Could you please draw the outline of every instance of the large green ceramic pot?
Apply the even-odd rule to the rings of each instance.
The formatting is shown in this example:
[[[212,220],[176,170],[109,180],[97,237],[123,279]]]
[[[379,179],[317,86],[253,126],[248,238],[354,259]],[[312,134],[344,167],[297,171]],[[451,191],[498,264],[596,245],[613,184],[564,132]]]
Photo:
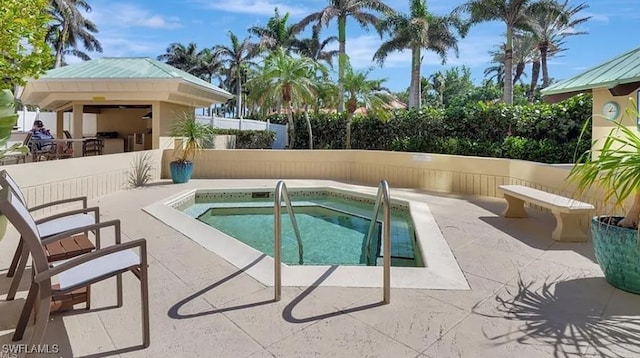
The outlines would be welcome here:
[[[639,231],[635,229],[624,228],[616,225],[607,223],[610,218],[615,223],[622,219],[621,217],[593,217],[591,224],[591,230],[594,249],[597,260],[608,282],[615,287],[628,292],[640,294],[640,260]]]

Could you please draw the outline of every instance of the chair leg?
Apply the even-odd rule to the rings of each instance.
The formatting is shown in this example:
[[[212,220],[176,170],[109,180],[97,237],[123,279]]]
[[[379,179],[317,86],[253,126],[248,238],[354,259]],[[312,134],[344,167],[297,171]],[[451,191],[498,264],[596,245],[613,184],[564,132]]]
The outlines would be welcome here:
[[[116,279],[117,300],[117,307],[122,307],[123,305],[123,289],[122,278],[122,274],[117,274]]]
[[[147,265],[145,261],[141,266],[140,275],[141,292],[142,316],[142,325],[143,345],[146,349],[150,344],[150,332],[149,309],[148,285]]]
[[[20,237],[19,243],[13,258],[6,277],[13,277],[21,255],[23,245],[23,241]]]
[[[10,288],[7,294],[6,300],[13,300],[16,294],[26,266],[27,260],[28,262],[29,253],[28,249],[22,244],[19,261],[15,271],[14,276],[11,283]]]
[[[50,315],[52,291],[51,290],[51,280],[46,280],[40,284],[39,290],[39,301],[37,305],[36,316],[36,323],[29,342],[29,346],[39,345],[42,341],[47,327]]]
[[[91,285],[90,285],[86,287],[86,299],[85,308],[88,310],[90,310],[91,292]]]
[[[11,341],[18,341],[22,339],[32,311],[33,309],[36,298],[38,295],[38,291],[39,287],[36,283],[32,283],[27,297],[21,312],[17,326]]]

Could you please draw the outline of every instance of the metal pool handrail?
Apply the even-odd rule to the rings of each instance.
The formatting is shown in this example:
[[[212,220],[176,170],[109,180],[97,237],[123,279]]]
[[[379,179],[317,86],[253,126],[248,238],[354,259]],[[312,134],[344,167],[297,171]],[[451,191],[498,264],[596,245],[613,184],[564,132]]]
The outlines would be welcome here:
[[[371,221],[366,239],[366,260],[368,265],[371,261],[371,242],[379,213],[380,205],[383,205],[383,303],[388,304],[390,301],[390,268],[391,264],[390,241],[390,229],[391,225],[390,204],[390,195],[389,186],[386,180],[382,180],[379,185]]]
[[[281,297],[281,243],[282,239],[281,226],[281,206],[283,197],[291,221],[298,245],[299,257],[299,264],[303,265],[303,247],[299,230],[287,189],[285,182],[281,180],[277,184],[275,189],[274,210],[274,289],[275,291],[274,300],[279,301]]]

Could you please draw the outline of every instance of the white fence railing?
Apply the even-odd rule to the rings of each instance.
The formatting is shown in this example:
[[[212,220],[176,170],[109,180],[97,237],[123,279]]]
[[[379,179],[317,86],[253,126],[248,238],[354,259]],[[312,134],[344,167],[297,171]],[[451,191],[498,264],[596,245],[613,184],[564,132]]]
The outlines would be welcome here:
[[[276,137],[271,149],[284,149],[288,142],[287,125],[273,124],[267,122],[248,119],[225,118],[219,117],[211,117],[199,115],[197,116],[198,122],[209,124],[216,128],[229,129],[254,130],[270,130],[276,132]]]

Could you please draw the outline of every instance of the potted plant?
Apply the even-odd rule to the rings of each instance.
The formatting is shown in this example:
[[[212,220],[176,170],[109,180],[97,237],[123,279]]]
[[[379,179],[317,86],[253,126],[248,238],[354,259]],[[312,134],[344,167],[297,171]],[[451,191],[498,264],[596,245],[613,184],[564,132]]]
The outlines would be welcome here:
[[[197,122],[196,118],[194,113],[183,112],[173,126],[171,133],[175,143],[174,153],[176,160],[170,162],[170,170],[172,179],[174,183],[185,183],[189,181],[192,175],[193,169],[193,159],[197,153],[201,150],[203,141],[208,140],[214,134],[211,126]],[[176,139],[181,140],[181,143],[175,141]]]
[[[584,153],[579,163],[574,166],[569,175],[569,179],[576,184],[580,193],[590,189],[602,192],[602,198],[605,203],[613,201],[616,208],[621,208],[627,199],[633,198],[633,203],[624,217],[613,214],[593,217],[591,223],[592,242],[597,260],[608,282],[615,287],[633,293],[640,294],[640,244],[638,226],[640,219],[640,136],[636,129],[625,126],[622,121],[626,117],[632,119],[635,124],[638,117],[637,103],[632,98],[630,104],[621,120],[612,122],[614,127],[604,140],[600,149],[593,148]],[[583,132],[590,129],[585,125]]]

